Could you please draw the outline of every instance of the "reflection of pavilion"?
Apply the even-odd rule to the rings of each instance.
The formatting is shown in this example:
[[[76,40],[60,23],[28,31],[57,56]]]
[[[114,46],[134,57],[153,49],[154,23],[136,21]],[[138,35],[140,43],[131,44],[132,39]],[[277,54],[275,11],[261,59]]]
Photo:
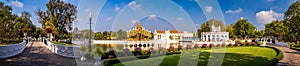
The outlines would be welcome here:
[[[201,32],[201,37],[202,41],[225,41],[229,40],[229,35],[228,37],[229,33],[227,32],[221,32],[221,27],[219,26],[218,25],[217,29],[213,23],[211,27],[212,31],[210,32]]]

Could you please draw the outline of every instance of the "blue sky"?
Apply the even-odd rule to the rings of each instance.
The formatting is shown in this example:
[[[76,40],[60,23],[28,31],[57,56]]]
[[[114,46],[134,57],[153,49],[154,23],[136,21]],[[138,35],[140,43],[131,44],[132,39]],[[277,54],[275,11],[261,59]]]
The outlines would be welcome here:
[[[264,24],[269,23],[273,20],[279,20],[283,19],[284,13],[292,3],[293,3],[297,0],[80,0],[63,0],[63,1],[77,5],[78,13],[78,18],[74,24],[74,26],[80,29],[88,29],[88,17],[90,13],[92,14],[93,30],[100,31],[106,31],[122,29],[125,30],[130,30],[134,25],[137,21],[141,21],[141,23],[144,27],[155,26],[158,24],[163,25],[172,25],[175,27],[169,26],[156,26],[161,28],[160,29],[172,27],[174,29],[182,31],[194,31],[200,27],[200,25],[210,19],[215,19],[222,20],[227,25],[234,23],[239,19],[242,18],[248,19],[248,21],[255,25],[259,30],[264,29]],[[34,13],[39,9],[45,10],[46,8],[45,4],[49,1],[47,0],[8,0],[0,0],[6,4],[12,6],[14,14],[19,14],[23,11],[27,11],[31,13],[32,17],[31,19],[36,26],[41,26],[38,22],[38,16]],[[154,29],[148,28],[144,28],[147,29],[152,30]]]

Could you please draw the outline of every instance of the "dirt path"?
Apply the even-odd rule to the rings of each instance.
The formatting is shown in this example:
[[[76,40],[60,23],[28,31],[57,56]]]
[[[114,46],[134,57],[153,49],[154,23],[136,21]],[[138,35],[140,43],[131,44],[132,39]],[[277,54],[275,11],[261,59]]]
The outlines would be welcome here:
[[[274,47],[280,49],[284,54],[284,55],[283,59],[279,61],[278,65],[280,66],[284,65],[285,66],[285,65],[292,66],[300,66],[300,51],[293,50],[287,47],[274,45],[275,44],[268,44],[268,46]]]
[[[0,66],[25,66],[23,65],[30,66],[76,66],[76,62],[75,59],[69,58],[64,57],[56,55],[56,54],[51,53],[51,51],[47,49],[46,45],[40,42],[30,42],[26,45],[26,49],[20,54],[16,56],[0,60]]]

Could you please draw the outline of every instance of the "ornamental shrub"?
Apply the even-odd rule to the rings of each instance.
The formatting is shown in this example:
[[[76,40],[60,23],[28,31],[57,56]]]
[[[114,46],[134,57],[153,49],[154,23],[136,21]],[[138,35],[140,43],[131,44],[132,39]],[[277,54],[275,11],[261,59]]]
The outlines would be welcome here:
[[[191,44],[187,44],[186,49],[192,49],[192,45]]]
[[[214,44],[210,44],[209,46],[210,48],[214,47]]]
[[[174,46],[170,46],[168,50],[170,52],[174,52],[175,48]]]
[[[178,45],[178,50],[179,52],[182,48],[182,45]]]
[[[206,48],[207,46],[207,44],[202,44],[201,48]]]
[[[199,44],[194,44],[194,49],[197,49],[199,46]]]
[[[222,43],[222,47],[226,47],[226,44],[224,43]]]

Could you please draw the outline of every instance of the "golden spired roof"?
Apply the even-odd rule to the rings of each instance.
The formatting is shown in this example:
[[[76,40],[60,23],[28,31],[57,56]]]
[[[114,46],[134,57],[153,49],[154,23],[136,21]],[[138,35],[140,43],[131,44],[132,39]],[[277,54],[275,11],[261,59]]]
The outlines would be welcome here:
[[[137,30],[141,30],[142,28],[140,24],[140,22],[139,20],[136,28]]]
[[[151,32],[147,31],[148,30],[143,30],[141,25],[140,22],[139,20],[138,23],[136,27],[137,28],[130,31],[127,33],[128,39],[130,41],[146,41],[151,40],[152,36]]]

